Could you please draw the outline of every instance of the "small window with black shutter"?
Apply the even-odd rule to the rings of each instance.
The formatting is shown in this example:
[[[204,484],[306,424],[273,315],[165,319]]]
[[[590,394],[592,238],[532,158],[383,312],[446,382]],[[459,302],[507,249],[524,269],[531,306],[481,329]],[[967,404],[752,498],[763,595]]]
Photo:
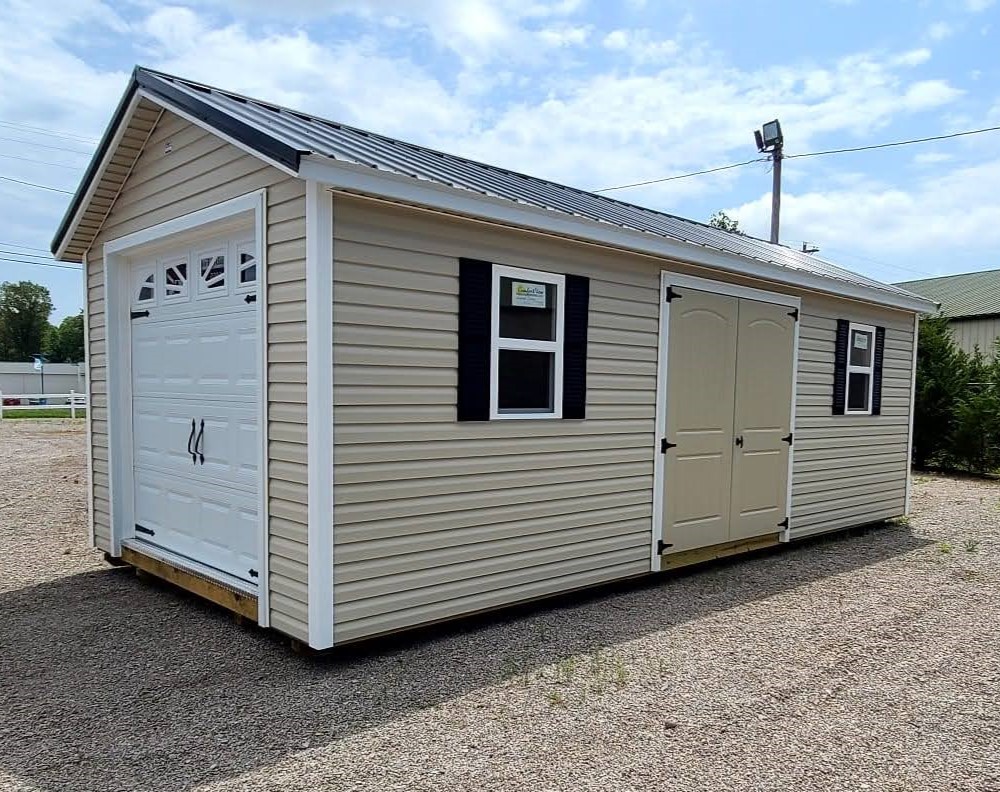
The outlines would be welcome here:
[[[589,279],[581,277],[513,267],[470,259],[460,260],[458,420],[471,420],[584,418],[586,386],[586,350]]]
[[[885,328],[838,319],[836,343],[833,413],[841,415],[880,415],[882,372],[884,352]]]

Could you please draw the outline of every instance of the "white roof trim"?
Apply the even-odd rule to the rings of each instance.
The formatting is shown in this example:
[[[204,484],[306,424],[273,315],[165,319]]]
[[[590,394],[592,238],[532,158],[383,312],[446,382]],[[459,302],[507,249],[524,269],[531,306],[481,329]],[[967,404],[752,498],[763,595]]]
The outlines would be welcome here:
[[[933,302],[917,297],[913,298],[707,248],[700,245],[549,210],[515,203],[511,201],[337,160],[321,155],[307,155],[302,158],[299,176],[321,182],[334,188],[395,200],[400,202],[582,240],[707,267],[712,269],[911,312],[926,312],[934,309]]]

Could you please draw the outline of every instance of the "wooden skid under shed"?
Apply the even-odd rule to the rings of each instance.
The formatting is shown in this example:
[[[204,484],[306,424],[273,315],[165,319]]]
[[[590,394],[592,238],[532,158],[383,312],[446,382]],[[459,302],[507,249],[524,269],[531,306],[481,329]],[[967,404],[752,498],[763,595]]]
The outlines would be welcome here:
[[[757,550],[780,545],[780,536],[778,532],[742,540],[732,541],[675,553],[662,556],[660,562],[660,570],[663,571],[701,563],[730,556],[747,553]]]
[[[243,617],[256,621],[258,614],[258,605],[256,596],[242,592],[198,574],[169,563],[145,555],[127,547],[122,547],[121,559],[137,569],[152,575],[221,606]]]

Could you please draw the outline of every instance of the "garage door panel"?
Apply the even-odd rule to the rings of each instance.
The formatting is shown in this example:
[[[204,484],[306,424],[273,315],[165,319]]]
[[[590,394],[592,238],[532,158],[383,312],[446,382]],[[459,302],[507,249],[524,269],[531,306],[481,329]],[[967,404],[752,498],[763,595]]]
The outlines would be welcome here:
[[[252,495],[211,484],[151,471],[136,470],[135,479],[135,513],[137,528],[136,538],[171,551],[249,582],[256,582],[249,570],[256,569],[257,547],[257,513],[256,498]]]
[[[259,318],[256,302],[256,248],[251,233],[182,245],[148,259],[132,261],[131,354],[133,461],[136,538],[207,566],[256,584],[260,518],[258,512],[260,443]]]
[[[229,315],[221,317],[188,317],[175,320],[135,320],[132,327],[133,349],[132,367],[134,396],[217,398],[252,400],[257,396],[258,337],[255,314],[246,310],[242,315]]]
[[[228,405],[219,402],[152,398],[133,400],[134,464],[139,468],[208,480],[252,491],[256,489],[258,478],[259,436],[256,411],[253,406],[244,404]],[[189,445],[193,448],[196,440],[200,453],[195,460],[188,451]]]

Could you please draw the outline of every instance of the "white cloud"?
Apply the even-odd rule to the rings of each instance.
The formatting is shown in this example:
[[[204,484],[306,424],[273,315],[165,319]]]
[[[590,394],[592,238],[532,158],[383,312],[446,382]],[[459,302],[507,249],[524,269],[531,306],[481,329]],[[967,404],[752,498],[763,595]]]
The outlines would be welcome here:
[[[954,35],[956,29],[950,24],[944,21],[940,21],[930,25],[927,30],[926,34],[929,39],[933,41],[941,41]]]
[[[993,188],[1000,176],[1000,158],[986,162],[928,175],[907,188],[870,184],[844,189],[817,189],[806,192],[783,191],[781,223],[783,241],[807,239],[823,248],[857,252],[897,266],[875,270],[876,277],[899,280],[905,279],[898,266],[911,267],[914,258],[954,262],[957,252],[973,239],[976,252],[995,250],[1000,244],[1000,225],[995,221],[1000,212],[1000,197]],[[770,215],[770,194],[765,194],[754,200],[724,211],[740,220],[742,227],[754,234],[766,233]]]
[[[677,54],[681,50],[678,41],[671,39],[665,39],[648,30],[629,30],[620,29],[609,32],[604,38],[602,44],[606,49],[625,53],[635,61],[641,63],[648,63],[665,60]]]
[[[915,155],[913,159],[914,163],[918,165],[932,165],[950,161],[954,158],[953,155],[942,152],[926,152]]]
[[[893,63],[900,66],[913,67],[924,63],[930,60],[932,54],[930,50],[926,48],[921,48],[908,51],[896,56],[893,60]]]
[[[972,13],[980,13],[988,9],[994,5],[995,0],[965,0],[965,6],[968,11]]]

